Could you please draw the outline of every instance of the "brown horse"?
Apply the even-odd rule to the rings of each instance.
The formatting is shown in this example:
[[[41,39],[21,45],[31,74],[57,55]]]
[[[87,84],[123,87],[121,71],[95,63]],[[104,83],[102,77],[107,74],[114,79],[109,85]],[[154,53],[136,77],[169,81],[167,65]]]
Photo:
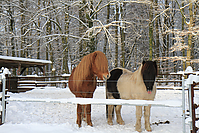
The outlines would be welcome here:
[[[108,61],[104,53],[103,53],[99,51],[95,51],[95,52],[89,54],[83,57],[83,58],[76,68],[74,68],[69,79],[69,87],[71,91],[76,97],[83,98],[92,98],[95,90],[97,85],[96,78],[97,77],[102,80],[104,80],[108,78],[109,76],[108,65]],[[92,126],[91,117],[91,106],[90,104],[84,105],[77,104],[77,120],[76,122],[80,128],[81,126],[81,122],[84,116],[85,119],[86,117],[86,121],[88,125]]]

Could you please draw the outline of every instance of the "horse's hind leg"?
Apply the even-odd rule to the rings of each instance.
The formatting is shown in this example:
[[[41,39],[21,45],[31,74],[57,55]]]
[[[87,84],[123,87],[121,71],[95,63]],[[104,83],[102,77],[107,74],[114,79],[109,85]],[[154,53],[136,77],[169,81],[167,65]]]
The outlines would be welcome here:
[[[109,125],[113,125],[112,119],[113,119],[112,113],[114,108],[114,105],[108,105],[108,114],[107,112],[108,117],[107,122]]]
[[[144,106],[144,110],[145,124],[145,129],[149,132],[153,131],[152,130],[150,126],[150,110],[151,106]]]
[[[142,131],[141,127],[141,123],[142,111],[142,106],[136,106],[136,131],[141,132]]]
[[[117,105],[115,108],[117,120],[117,123],[121,125],[124,125],[124,122],[121,116],[121,111],[122,105]]]
[[[86,121],[87,119],[87,124],[91,126],[94,126],[92,125],[91,116],[91,104],[88,104],[84,107],[86,107],[86,119],[87,117]]]
[[[82,105],[78,104],[77,105],[77,119],[76,123],[77,123],[79,127],[81,127],[82,115]]]

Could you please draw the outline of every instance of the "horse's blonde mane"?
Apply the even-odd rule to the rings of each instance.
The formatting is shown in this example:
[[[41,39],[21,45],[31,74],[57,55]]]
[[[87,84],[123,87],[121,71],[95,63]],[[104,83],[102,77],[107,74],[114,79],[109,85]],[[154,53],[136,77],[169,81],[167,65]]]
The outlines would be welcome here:
[[[92,66],[92,65],[95,61],[97,69],[102,72],[104,72],[108,70],[108,62],[106,57],[103,53],[99,51],[95,51],[95,52],[89,54],[83,57],[81,61],[75,69],[74,73],[73,74],[73,80],[75,80],[74,85],[78,87],[79,86],[81,86],[84,80],[89,80],[89,79],[87,79],[91,72]],[[91,80],[93,79],[90,79],[90,81]]]

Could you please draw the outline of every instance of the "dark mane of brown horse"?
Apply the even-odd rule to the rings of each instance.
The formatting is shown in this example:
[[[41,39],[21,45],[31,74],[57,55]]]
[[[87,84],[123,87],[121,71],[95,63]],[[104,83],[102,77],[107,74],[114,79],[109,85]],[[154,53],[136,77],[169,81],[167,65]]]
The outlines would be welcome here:
[[[105,55],[101,52],[99,51],[95,51],[97,52],[94,52],[83,57],[83,59],[81,61],[72,73],[73,75],[72,81],[73,80],[74,80],[73,85],[73,87],[77,88],[81,86],[83,82],[83,81],[88,80],[94,80],[92,79],[88,79],[91,74],[92,66],[95,61],[96,69],[97,69],[102,72],[106,72],[108,69],[108,62]]]

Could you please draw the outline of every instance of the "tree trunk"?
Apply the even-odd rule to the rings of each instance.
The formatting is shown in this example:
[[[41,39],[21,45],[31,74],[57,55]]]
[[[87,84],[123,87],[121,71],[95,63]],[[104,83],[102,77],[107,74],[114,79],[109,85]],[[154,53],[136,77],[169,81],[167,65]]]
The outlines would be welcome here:
[[[190,19],[189,17],[188,30],[190,31],[188,35],[188,43],[187,58],[187,66],[190,66],[192,64],[190,63],[192,56],[191,58],[192,44],[192,33],[191,33],[193,26],[193,9],[192,5],[193,7],[192,0],[189,0],[189,5],[190,3],[189,8],[189,15]]]
[[[105,30],[105,43],[103,49],[103,54],[104,52],[106,56],[107,54],[106,55],[107,52],[107,47],[109,44],[108,39],[108,37]],[[107,6],[107,12],[106,16],[107,14],[106,19],[106,24],[109,24],[110,23],[109,18],[110,20],[110,4],[109,4]],[[107,27],[107,31],[109,28],[110,27]],[[109,1],[110,0],[106,1],[109,3]]]
[[[181,30],[184,31],[184,27],[185,21],[184,17],[182,16],[181,22],[182,20]],[[186,67],[185,61],[183,61],[183,71],[185,71]],[[185,57],[186,55],[185,54],[185,50],[183,47],[182,52],[182,56]],[[182,43],[184,44],[185,37],[183,35],[182,38]],[[184,7],[184,1],[182,1],[182,7]],[[184,8],[182,8],[182,12],[184,15]]]
[[[86,23],[86,7],[82,7],[85,6],[86,2],[86,0],[82,0],[82,2],[79,7],[79,19],[84,23]],[[85,55],[85,51],[87,46],[87,42],[83,40],[79,43],[79,53],[83,53],[81,54],[79,54],[79,58],[80,58]],[[79,36],[83,36],[84,32],[86,31],[86,29],[82,23],[80,21],[79,23]]]
[[[156,53],[156,58],[159,58],[160,56],[159,45],[160,47],[159,34],[159,30],[158,21],[160,20],[159,17],[155,20],[156,37],[156,42],[155,47],[156,45],[155,49]],[[155,0],[155,12],[156,10],[155,16],[159,15],[157,14],[158,10],[158,0]]]
[[[49,41],[53,38],[49,37],[45,40],[49,43],[47,43],[46,48],[46,60],[49,60],[49,58],[52,63],[50,66],[50,69],[48,65],[47,66],[47,71],[51,71],[52,70],[54,61],[53,60],[53,54],[51,41],[50,43]],[[46,25],[46,30],[47,34],[46,32],[47,35],[51,35],[52,27],[52,26],[50,19],[49,21],[47,17],[47,21],[48,21]],[[47,6],[51,5],[50,4],[50,2],[46,2],[48,3]]]
[[[62,43],[64,51],[63,52],[63,73],[69,73],[68,60],[69,57],[68,56],[69,45],[68,44],[68,37],[64,37],[66,36],[62,37]],[[65,34],[69,34],[69,18],[68,14],[65,14],[65,25],[64,26]]]
[[[120,34],[121,38],[121,50],[122,54],[121,52],[122,56],[121,63],[121,67],[125,68],[125,61],[126,63],[125,58],[125,37],[124,28],[121,28],[122,27],[125,25],[122,23],[121,23],[120,32],[121,36]],[[124,6],[123,8],[124,4],[123,6],[124,2],[123,4],[121,2],[120,7],[121,22],[122,21],[123,21],[124,15],[124,9],[123,11]]]
[[[115,26],[115,67],[118,67],[118,26]],[[119,19],[119,7],[116,3],[116,15],[115,20],[118,21]]]
[[[10,56],[15,57],[16,55],[15,51],[16,49],[15,44],[15,40],[13,36],[12,35],[16,33],[14,33],[15,31],[15,21],[13,16],[14,14],[14,10],[12,6],[9,6],[9,10],[8,10],[10,17],[9,32],[10,32],[12,37],[11,38],[10,43],[11,41],[11,51],[12,49],[11,53],[12,55]],[[16,72],[16,68],[14,68],[13,73],[14,75],[18,74]]]
[[[153,5],[152,7],[153,0],[149,0],[151,1],[151,4],[149,10],[149,60],[152,60],[153,58],[153,25],[152,21],[153,17]]]
[[[25,49],[24,48],[26,41],[24,34],[26,31],[26,26],[22,26],[24,25],[26,20],[25,21],[25,17],[24,13],[25,15],[24,8],[25,10],[24,4],[24,0],[20,0],[20,4],[21,10],[20,9],[21,17],[21,42],[20,53],[20,57],[25,57]]]
[[[37,42],[37,59],[40,59],[40,39],[38,39]],[[38,0],[38,10],[40,10],[41,3],[40,0]],[[40,26],[41,22],[39,21],[41,21],[39,16],[38,19],[38,28],[40,28]],[[36,69],[36,73],[37,75],[39,70],[37,67]],[[40,36],[40,32],[38,32],[37,36],[38,34],[38,38]]]

